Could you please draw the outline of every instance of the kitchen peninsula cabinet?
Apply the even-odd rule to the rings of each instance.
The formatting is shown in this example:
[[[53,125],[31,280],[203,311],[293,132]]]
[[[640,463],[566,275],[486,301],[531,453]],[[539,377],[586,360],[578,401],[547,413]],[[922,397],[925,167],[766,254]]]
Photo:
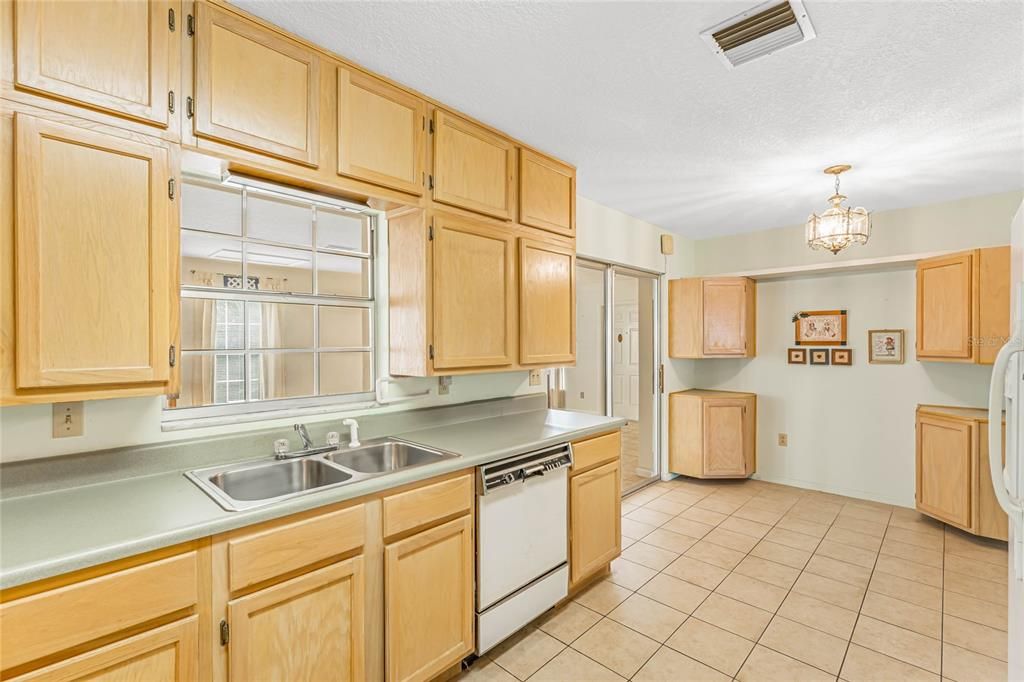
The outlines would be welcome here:
[[[671,472],[698,478],[746,478],[756,471],[756,394],[748,393],[694,389],[669,394],[669,468]]]
[[[741,277],[679,278],[669,282],[669,356],[675,358],[756,357],[756,281]]]
[[[610,433],[572,443],[574,460],[569,476],[570,590],[579,587],[606,568],[621,552],[621,431]]]

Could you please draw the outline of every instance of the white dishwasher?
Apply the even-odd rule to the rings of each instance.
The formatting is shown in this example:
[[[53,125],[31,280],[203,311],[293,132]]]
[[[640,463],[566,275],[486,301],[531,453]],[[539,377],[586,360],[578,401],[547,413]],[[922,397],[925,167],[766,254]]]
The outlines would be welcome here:
[[[477,655],[481,655],[568,595],[567,470],[573,460],[569,443],[555,446],[505,459],[478,468],[480,482],[477,500],[478,542],[477,555]]]

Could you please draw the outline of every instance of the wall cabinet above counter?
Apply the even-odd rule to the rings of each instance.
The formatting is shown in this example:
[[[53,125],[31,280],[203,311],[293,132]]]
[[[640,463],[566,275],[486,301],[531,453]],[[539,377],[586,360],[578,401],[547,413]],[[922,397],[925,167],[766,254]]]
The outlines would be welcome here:
[[[751,358],[756,356],[756,281],[743,277],[711,277],[669,280],[669,356],[673,358],[711,358],[718,357]]]

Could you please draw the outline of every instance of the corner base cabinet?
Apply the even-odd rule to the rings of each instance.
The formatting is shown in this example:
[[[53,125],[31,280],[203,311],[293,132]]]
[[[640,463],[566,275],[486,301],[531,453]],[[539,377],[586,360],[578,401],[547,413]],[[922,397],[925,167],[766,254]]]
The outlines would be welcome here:
[[[756,394],[695,389],[671,394],[669,398],[669,469],[673,473],[699,478],[747,478],[756,471]]]
[[[1008,540],[1008,519],[996,500],[989,473],[988,430],[987,411],[982,409],[922,405],[917,408],[916,429],[916,509],[929,516],[976,535],[1001,540]]]
[[[569,477],[569,541],[570,591],[602,572],[621,552],[621,433],[617,431],[572,443],[574,460]]]

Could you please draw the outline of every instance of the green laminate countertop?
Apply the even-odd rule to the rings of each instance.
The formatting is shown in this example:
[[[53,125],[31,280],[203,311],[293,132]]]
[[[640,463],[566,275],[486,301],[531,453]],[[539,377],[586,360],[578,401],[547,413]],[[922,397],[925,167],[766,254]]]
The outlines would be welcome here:
[[[119,479],[115,470],[107,480],[53,491],[0,500],[0,588],[7,588],[318,507],[374,493],[457,470],[466,469],[542,447],[574,440],[621,427],[626,420],[558,410],[536,410],[396,433],[394,437],[460,455],[460,457],[360,481],[245,511],[225,511],[179,471]]]

